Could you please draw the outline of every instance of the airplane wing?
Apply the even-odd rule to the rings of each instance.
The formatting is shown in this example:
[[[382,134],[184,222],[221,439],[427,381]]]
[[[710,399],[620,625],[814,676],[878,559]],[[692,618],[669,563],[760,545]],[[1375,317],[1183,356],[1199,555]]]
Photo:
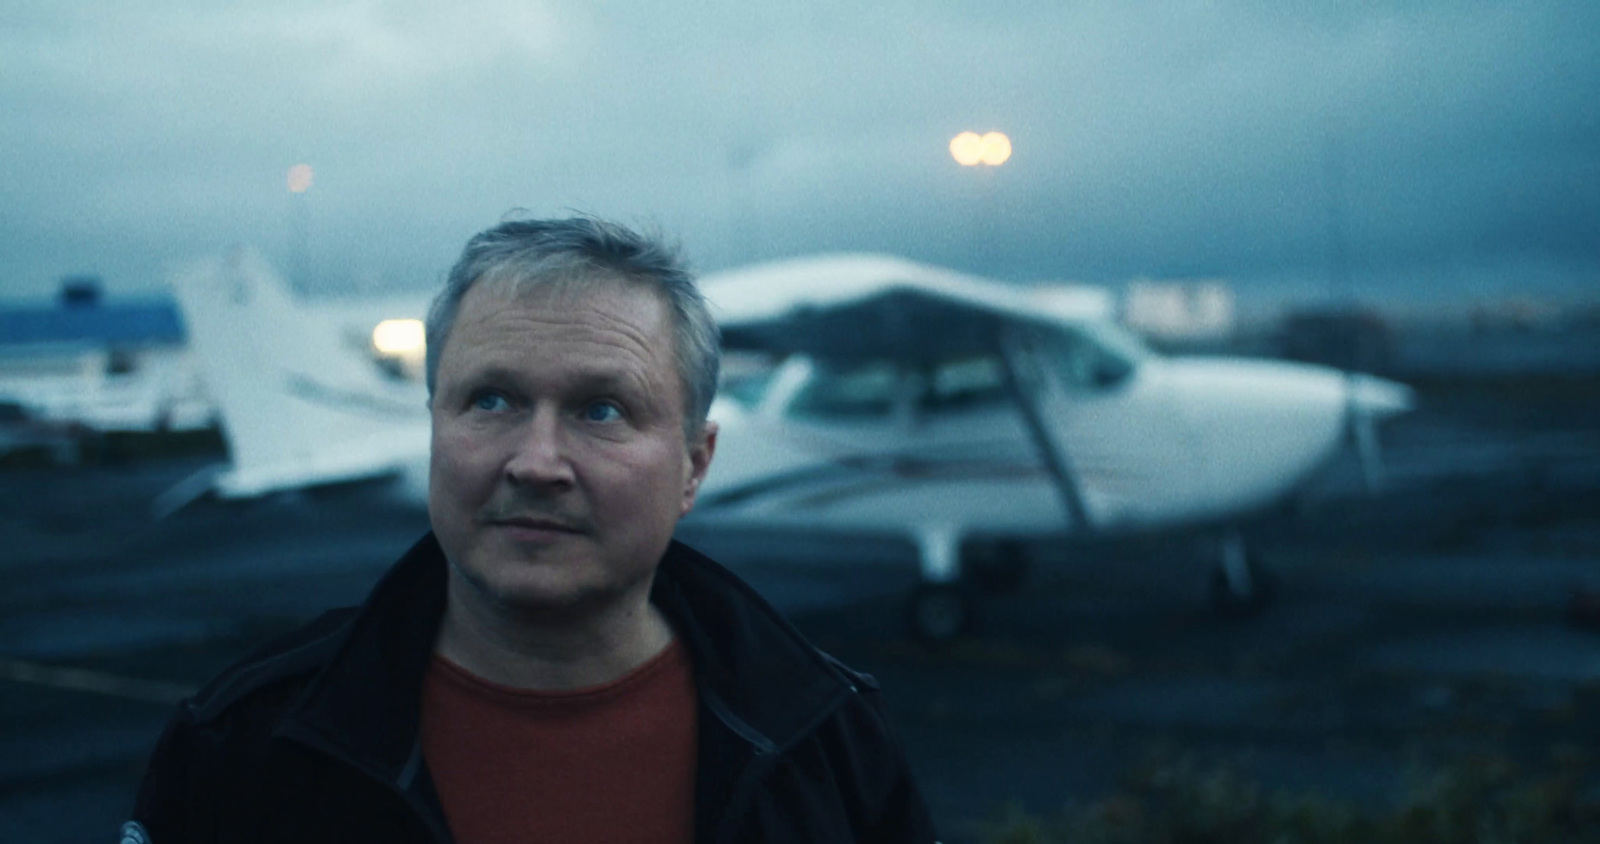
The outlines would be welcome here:
[[[1042,463],[1051,476],[1070,523],[1091,529],[1081,484],[1059,432],[1044,411],[1050,379],[1041,377],[1040,362],[1025,330],[1028,326],[1055,326],[1091,315],[1073,313],[1056,298],[1052,305],[1022,288],[883,255],[837,255],[777,262],[707,277],[700,284],[722,329],[724,349],[805,354],[820,360],[889,359],[907,367],[972,354],[994,354],[1004,364],[1008,385]]]
[[[700,285],[721,327],[725,349],[779,354],[802,353],[822,359],[886,358],[911,364],[996,349],[1005,324],[1059,325],[1064,321],[1091,318],[1056,299],[1046,300],[1023,288],[889,256],[864,254],[820,256],[765,264],[704,277]]]

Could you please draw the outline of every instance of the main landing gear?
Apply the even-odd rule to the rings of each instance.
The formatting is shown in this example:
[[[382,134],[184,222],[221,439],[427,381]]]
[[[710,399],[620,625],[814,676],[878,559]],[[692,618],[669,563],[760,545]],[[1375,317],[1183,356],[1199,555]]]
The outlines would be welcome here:
[[[923,583],[916,588],[911,597],[908,610],[910,630],[917,639],[930,644],[944,644],[970,629],[975,614],[974,599],[967,588],[957,583]]]
[[[970,630],[974,623],[977,600],[982,594],[1003,594],[1017,590],[1027,576],[1027,557],[1024,543],[1007,540],[971,540],[962,542],[952,534],[941,531],[930,531],[920,538],[919,547],[923,582],[912,592],[907,613],[910,630],[917,639],[930,644],[944,644]]]
[[[961,543],[943,532],[930,532],[919,540],[922,582],[913,592],[906,608],[909,631],[924,644],[943,645],[969,631],[974,624],[978,599],[982,594],[1014,592],[1026,578],[1026,547],[1020,542],[986,540]],[[1277,581],[1237,530],[1228,530],[1215,537],[1206,549],[1216,562],[1208,580],[1208,598],[1212,611],[1224,618],[1249,618],[1262,612],[1275,597]]]

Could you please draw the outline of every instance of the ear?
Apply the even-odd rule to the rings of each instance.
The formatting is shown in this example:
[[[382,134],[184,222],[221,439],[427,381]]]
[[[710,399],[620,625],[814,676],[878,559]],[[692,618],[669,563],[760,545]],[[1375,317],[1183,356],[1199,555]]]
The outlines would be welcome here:
[[[694,440],[689,445],[686,456],[686,478],[680,510],[680,516],[685,515],[693,508],[700,486],[706,475],[715,452],[718,430],[717,422],[707,420]]]

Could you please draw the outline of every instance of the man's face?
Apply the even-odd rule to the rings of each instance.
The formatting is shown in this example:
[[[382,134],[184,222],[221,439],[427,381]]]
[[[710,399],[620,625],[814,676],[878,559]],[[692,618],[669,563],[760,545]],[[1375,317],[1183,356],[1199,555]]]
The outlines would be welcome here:
[[[482,283],[467,292],[440,358],[433,397],[429,509],[433,528],[459,580],[497,605],[518,610],[574,611],[646,588],[678,519],[690,509],[715,445],[713,425],[687,446],[684,439],[684,392],[676,367],[669,310],[654,293],[621,281],[604,281],[582,289],[562,290],[541,287],[515,294],[505,285]]]

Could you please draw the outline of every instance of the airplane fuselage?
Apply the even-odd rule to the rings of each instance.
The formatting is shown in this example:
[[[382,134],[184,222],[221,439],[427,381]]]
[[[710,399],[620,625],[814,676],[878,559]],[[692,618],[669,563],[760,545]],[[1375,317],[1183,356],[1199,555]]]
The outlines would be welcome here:
[[[1346,374],[1325,368],[1278,362],[1215,358],[1162,358],[1150,356],[1112,383],[1067,379],[1040,402],[1083,499],[1088,524],[1075,524],[1029,438],[1022,413],[968,364],[967,370],[977,387],[953,402],[930,398],[936,387],[905,372],[883,380],[876,399],[867,387],[840,391],[832,406],[813,397],[830,377],[846,380],[805,358],[793,358],[775,372],[767,396],[753,407],[722,400],[712,410],[723,430],[719,452],[692,518],[704,524],[790,527],[910,535],[933,530],[989,535],[1113,534],[1164,529],[1220,520],[1269,505],[1291,493],[1342,447],[1352,398]],[[1399,410],[1398,403],[1372,406],[1381,416]]]

